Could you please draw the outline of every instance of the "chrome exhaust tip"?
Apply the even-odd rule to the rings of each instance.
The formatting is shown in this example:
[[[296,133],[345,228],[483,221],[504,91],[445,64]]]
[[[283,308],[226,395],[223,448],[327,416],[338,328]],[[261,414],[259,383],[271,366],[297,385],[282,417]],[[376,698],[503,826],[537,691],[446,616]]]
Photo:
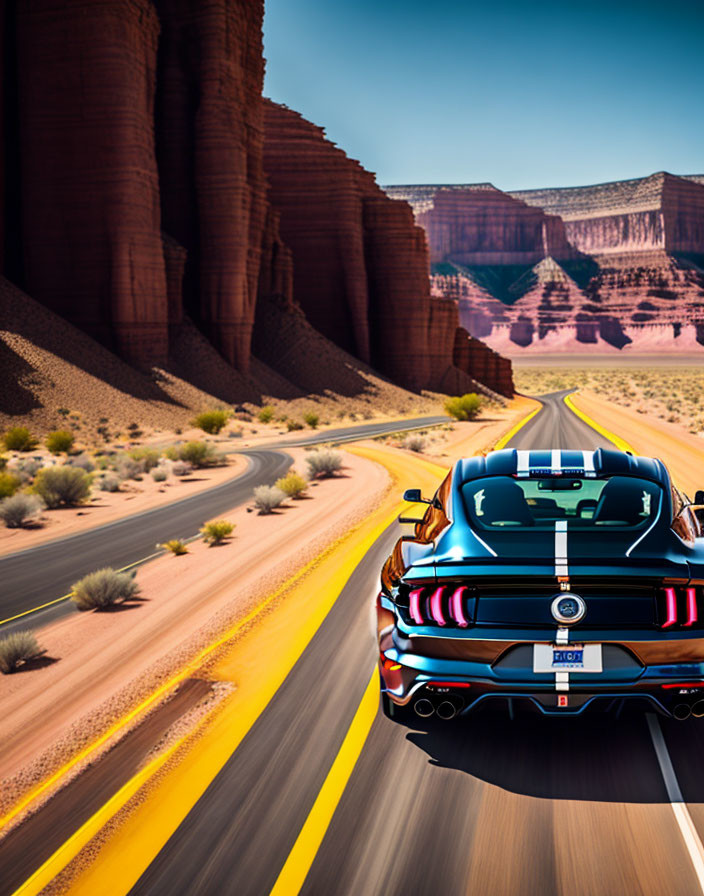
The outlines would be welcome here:
[[[413,708],[416,714],[422,718],[429,718],[434,714],[435,708],[431,701],[426,698],[419,698],[414,704]]]
[[[685,720],[689,717],[692,712],[692,710],[690,706],[686,704],[677,704],[672,711],[674,718],[681,721]],[[699,702],[704,706],[704,700]]]
[[[697,700],[693,705],[691,711],[692,715],[697,718],[701,718],[704,717],[704,700]]]
[[[451,720],[457,713],[457,708],[451,701],[445,700],[439,704],[436,710],[438,717],[444,720]]]

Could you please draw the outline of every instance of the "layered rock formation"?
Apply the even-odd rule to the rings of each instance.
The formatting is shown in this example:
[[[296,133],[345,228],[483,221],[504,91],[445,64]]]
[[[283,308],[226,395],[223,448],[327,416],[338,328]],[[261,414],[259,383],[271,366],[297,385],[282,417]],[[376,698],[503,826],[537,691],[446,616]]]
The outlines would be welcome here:
[[[492,265],[510,265],[533,264],[548,255],[558,258],[568,258],[576,254],[566,239],[564,222],[557,216],[545,214],[541,209],[532,207],[494,188],[481,189],[441,189],[435,195],[432,205],[417,214],[417,221],[425,229],[428,239],[431,263],[454,262],[461,264]]]
[[[422,229],[416,226],[408,203],[390,200],[377,185],[373,176],[324,137],[324,131],[288,108],[268,101],[265,105],[264,167],[270,184],[270,200],[280,214],[280,235],[293,254],[293,293],[311,324],[335,343],[409,388],[447,388],[450,381],[454,391],[476,388],[471,372],[472,364],[463,356],[465,367],[456,370],[453,355],[458,319],[456,306],[432,302],[429,289],[427,245]],[[490,388],[511,393],[504,374],[486,382]],[[525,207],[534,218],[535,212]]]
[[[387,188],[389,194],[412,202],[417,220],[426,228],[433,250],[433,293],[451,298],[457,303],[462,326],[502,351],[622,349],[682,351],[682,332],[701,334],[704,329],[704,185],[694,176],[684,178],[660,172],[648,178],[589,187],[538,190],[501,194],[483,184],[432,188],[428,186]],[[537,224],[527,226],[526,210],[536,212],[552,224],[543,228],[543,246],[539,246]],[[696,338],[686,343],[698,351]]]

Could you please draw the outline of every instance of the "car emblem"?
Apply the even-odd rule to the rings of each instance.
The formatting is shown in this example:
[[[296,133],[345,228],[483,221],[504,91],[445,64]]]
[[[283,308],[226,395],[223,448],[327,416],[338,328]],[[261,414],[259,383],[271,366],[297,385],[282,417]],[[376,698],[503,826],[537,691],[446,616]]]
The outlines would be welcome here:
[[[586,605],[584,600],[578,595],[573,593],[567,594],[562,593],[556,596],[552,602],[551,609],[552,614],[556,621],[564,625],[573,624],[583,619],[586,613]]]

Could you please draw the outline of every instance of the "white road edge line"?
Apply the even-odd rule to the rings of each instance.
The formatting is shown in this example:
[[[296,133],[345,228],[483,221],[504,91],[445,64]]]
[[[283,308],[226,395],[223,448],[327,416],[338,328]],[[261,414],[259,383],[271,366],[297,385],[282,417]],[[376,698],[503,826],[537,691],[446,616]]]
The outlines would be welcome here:
[[[667,748],[658,719],[652,712],[646,714],[649,729],[672,809],[696,874],[701,892],[704,894],[704,847],[694,824],[687,806],[683,798],[670,755]]]

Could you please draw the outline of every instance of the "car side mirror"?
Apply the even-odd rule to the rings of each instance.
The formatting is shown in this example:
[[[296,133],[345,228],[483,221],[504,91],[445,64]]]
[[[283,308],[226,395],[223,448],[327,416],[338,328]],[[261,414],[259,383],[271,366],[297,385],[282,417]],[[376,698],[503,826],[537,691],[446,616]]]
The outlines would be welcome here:
[[[413,489],[406,489],[403,494],[403,499],[408,502],[415,503],[422,503],[431,504],[431,501],[422,497],[420,489],[415,488]]]

